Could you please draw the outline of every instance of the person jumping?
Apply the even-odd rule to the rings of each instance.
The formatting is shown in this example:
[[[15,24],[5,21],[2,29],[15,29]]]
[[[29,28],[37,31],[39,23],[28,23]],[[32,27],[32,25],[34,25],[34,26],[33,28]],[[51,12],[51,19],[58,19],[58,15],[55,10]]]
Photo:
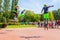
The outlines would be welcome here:
[[[45,3],[44,6],[41,12],[41,14],[44,10],[44,29],[46,29],[46,27],[48,31],[48,21],[49,16],[48,9],[51,7],[53,7],[53,5],[51,6],[47,6]]]

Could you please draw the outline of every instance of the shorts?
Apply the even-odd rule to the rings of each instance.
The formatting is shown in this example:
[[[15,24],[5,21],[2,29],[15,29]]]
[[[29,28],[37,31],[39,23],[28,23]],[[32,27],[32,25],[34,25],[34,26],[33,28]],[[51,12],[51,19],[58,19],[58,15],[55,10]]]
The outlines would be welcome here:
[[[44,14],[44,19],[48,19],[49,18],[49,14],[47,13]]]
[[[21,17],[22,17],[26,16],[23,14],[18,15]]]

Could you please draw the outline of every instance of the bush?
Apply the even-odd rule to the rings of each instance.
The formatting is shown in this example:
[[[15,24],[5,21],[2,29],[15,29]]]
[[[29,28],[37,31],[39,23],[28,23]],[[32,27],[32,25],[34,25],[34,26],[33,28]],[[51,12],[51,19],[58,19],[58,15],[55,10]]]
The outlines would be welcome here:
[[[4,16],[2,20],[3,21],[0,25],[0,28],[5,28],[7,25],[6,18]]]
[[[4,28],[8,25],[5,23],[1,23],[0,26],[0,28]]]

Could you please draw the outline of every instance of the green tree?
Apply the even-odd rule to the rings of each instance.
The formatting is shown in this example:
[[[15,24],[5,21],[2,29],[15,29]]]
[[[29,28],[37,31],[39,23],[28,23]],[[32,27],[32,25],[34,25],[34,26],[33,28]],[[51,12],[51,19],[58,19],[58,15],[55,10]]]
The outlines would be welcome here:
[[[2,9],[2,0],[0,0],[0,21],[1,23],[2,15],[1,13]]]
[[[51,11],[53,12],[54,18],[56,20],[60,19],[59,18],[58,13],[58,11],[56,10]]]
[[[0,0],[0,13],[2,9],[2,0]]]
[[[11,15],[10,16],[12,20],[14,17],[13,11],[14,12],[15,12],[15,8],[18,3],[18,0],[12,0],[11,12]]]
[[[58,11],[58,16],[60,21],[60,9],[56,10]]]
[[[40,21],[43,21],[44,19],[43,14],[40,14]]]
[[[53,12],[49,12],[49,20],[54,20],[54,17]]]
[[[39,14],[35,14],[33,11],[29,10],[27,10],[25,14],[24,20],[22,21],[32,22],[40,20],[40,15]]]
[[[10,13],[9,14],[10,6],[10,0],[4,0],[4,4],[2,5],[4,5],[3,9],[4,13],[3,12],[3,17],[5,17],[7,21],[9,21]]]

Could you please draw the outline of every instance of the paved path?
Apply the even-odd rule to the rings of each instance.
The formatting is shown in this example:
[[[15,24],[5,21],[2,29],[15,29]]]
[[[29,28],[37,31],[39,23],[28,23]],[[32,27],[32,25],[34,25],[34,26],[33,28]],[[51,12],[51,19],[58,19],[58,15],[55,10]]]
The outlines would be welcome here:
[[[0,30],[0,40],[60,40],[60,29],[53,29],[45,30],[42,28],[25,28],[23,29],[4,29]]]

